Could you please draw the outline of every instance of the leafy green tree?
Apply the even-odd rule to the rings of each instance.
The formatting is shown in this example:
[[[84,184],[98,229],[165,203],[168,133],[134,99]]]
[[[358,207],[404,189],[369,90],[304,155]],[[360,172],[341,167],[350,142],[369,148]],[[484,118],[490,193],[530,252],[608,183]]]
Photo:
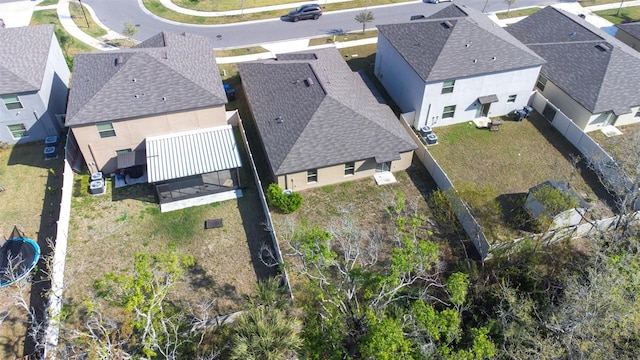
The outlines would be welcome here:
[[[402,324],[399,320],[391,318],[384,318],[380,319],[374,315],[369,316],[369,323],[367,335],[363,337],[360,349],[362,357],[367,359],[386,360],[393,360],[398,359],[413,360],[412,352],[413,352],[411,340],[404,335]]]
[[[366,24],[370,22],[373,22],[375,19],[373,12],[369,10],[364,10],[356,14],[355,19],[357,22],[362,24],[362,30],[363,34],[365,32]]]
[[[123,26],[122,34],[128,38],[131,38],[137,34],[138,30],[136,26],[130,22],[125,22]]]

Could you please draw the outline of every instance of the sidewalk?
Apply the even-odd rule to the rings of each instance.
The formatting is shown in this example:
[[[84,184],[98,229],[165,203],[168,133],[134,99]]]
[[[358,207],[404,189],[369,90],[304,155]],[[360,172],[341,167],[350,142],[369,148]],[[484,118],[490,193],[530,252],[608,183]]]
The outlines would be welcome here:
[[[70,0],[60,0],[57,6],[57,12],[59,20],[63,28],[72,36],[82,42],[96,49],[106,51],[113,50],[117,50],[118,48],[108,44],[98,39],[92,37],[81,30],[75,23],[71,17],[69,6]],[[103,25],[97,18],[96,14],[90,7],[85,4],[83,4],[87,9],[94,22],[107,31],[107,36],[112,36],[112,38],[125,38],[121,35]]]

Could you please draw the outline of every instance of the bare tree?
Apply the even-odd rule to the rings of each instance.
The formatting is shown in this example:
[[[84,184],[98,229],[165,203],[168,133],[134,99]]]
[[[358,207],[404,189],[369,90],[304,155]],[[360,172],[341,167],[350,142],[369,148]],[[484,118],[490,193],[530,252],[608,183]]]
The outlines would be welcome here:
[[[504,1],[508,6],[507,17],[509,16],[511,7],[517,3],[517,0],[504,0]]]
[[[124,23],[122,33],[124,36],[130,39],[137,34],[138,30],[136,26],[132,23],[128,21]]]

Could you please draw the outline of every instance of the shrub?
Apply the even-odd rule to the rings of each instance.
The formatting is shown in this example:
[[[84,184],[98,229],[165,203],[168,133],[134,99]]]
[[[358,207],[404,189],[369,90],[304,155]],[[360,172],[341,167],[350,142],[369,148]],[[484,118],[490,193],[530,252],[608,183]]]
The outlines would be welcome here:
[[[280,185],[274,183],[269,185],[266,195],[269,205],[273,206],[279,209],[282,213],[288,214],[293,212],[300,208],[302,202],[302,198],[300,194],[293,192],[287,193],[283,193],[283,190],[278,186]]]

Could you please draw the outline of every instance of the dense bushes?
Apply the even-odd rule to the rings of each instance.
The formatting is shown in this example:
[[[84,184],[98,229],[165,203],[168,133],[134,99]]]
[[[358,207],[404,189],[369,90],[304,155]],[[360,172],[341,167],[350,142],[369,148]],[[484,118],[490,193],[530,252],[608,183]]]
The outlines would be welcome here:
[[[302,202],[302,198],[299,193],[291,192],[284,193],[282,189],[278,186],[280,185],[274,183],[269,185],[266,195],[269,205],[273,206],[279,209],[282,213],[288,214],[293,212],[300,208]]]

